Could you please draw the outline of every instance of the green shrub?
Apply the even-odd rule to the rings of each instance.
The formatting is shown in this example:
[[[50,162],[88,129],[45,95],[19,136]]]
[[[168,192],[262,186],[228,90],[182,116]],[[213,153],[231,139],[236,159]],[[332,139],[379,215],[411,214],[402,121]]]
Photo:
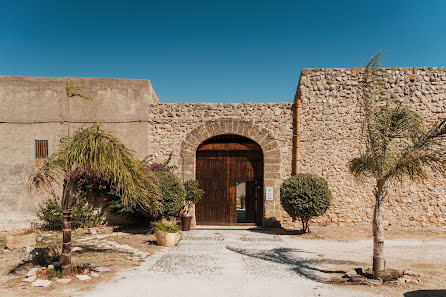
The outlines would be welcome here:
[[[99,209],[93,206],[93,205],[84,195],[80,195],[76,200],[76,202],[73,207],[72,216],[72,229],[83,228],[88,228],[97,226],[102,221],[106,214]],[[48,230],[62,230],[63,226],[63,217],[60,199],[55,195],[41,204],[37,214],[38,218],[42,221],[42,228]]]
[[[187,216],[192,206],[193,205],[197,203],[203,196],[204,194],[204,190],[200,189],[199,186],[199,182],[196,180],[189,180],[184,183],[185,193],[186,191],[185,201],[184,205],[181,210],[181,215]]]
[[[88,228],[95,227],[102,222],[106,214],[106,213],[101,211],[101,209],[94,206],[88,199],[86,195],[80,195],[76,200],[76,202],[73,208],[72,219],[72,228],[76,229],[79,228]]]
[[[61,205],[60,200],[57,196],[53,195],[53,197],[40,204],[39,209],[36,214],[42,223],[42,228],[48,230],[63,230],[63,224],[62,209]]]
[[[162,220],[152,223],[153,227],[152,226],[152,230],[155,234],[156,231],[160,231],[170,233],[175,233],[179,232],[181,228],[177,222],[165,219],[162,219]]]
[[[324,178],[311,174],[298,174],[287,179],[281,184],[280,195],[281,204],[285,211],[291,216],[293,220],[300,219],[302,223],[302,233],[309,231],[308,223],[312,217],[319,216],[325,213],[330,207],[332,196],[327,183]]]
[[[163,207],[163,216],[176,216],[185,203],[185,198],[186,194],[185,189],[183,184],[172,172],[163,170],[164,171],[153,171],[158,180],[161,192],[161,200]]]

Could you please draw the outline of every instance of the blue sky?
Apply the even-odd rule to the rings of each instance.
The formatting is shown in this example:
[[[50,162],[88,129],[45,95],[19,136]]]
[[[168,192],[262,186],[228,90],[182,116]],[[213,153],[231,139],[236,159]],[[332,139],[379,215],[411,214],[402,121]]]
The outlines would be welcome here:
[[[300,72],[302,68],[361,67],[377,50],[384,50],[384,66],[446,66],[446,1],[377,0],[373,1],[260,1],[212,1],[169,1],[165,0],[151,1],[92,1],[44,1],[0,0],[0,75],[111,77],[150,79],[157,94],[165,102],[276,102],[291,101],[294,96]]]

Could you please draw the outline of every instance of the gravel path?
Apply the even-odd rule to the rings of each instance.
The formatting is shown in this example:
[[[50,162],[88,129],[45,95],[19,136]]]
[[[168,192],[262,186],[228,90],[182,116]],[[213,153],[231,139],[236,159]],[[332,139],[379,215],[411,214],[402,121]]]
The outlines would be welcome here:
[[[186,297],[213,296],[217,297],[244,296],[340,296],[347,297],[378,296],[369,294],[346,287],[341,289],[322,282],[333,275],[332,271],[321,269],[320,263],[323,255],[301,248],[298,241],[291,239],[287,236],[280,236],[245,230],[200,230],[185,233],[178,247],[166,248],[150,257],[138,267],[133,270],[120,273],[112,282],[103,284],[83,296],[153,296]]]

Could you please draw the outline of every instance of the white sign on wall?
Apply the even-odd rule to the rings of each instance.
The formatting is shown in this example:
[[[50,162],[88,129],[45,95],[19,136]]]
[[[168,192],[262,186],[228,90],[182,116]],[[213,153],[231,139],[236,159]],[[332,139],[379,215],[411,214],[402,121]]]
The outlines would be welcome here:
[[[273,201],[273,187],[266,187],[266,201]]]

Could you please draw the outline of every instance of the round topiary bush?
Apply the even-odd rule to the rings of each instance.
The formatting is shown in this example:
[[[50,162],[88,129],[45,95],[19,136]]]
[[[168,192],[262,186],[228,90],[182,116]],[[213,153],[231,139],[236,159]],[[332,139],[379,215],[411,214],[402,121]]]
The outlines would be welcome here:
[[[158,180],[161,192],[161,200],[163,207],[163,216],[176,216],[185,203],[185,198],[186,194],[184,186],[182,182],[171,172],[166,170],[160,171],[153,171]]]
[[[312,217],[319,216],[325,213],[329,208],[331,204],[332,196],[327,183],[324,178],[311,174],[298,174],[283,181],[280,191],[280,196],[281,204],[285,211],[291,216],[293,220],[300,219],[302,223],[302,233],[309,231],[308,223]]]

